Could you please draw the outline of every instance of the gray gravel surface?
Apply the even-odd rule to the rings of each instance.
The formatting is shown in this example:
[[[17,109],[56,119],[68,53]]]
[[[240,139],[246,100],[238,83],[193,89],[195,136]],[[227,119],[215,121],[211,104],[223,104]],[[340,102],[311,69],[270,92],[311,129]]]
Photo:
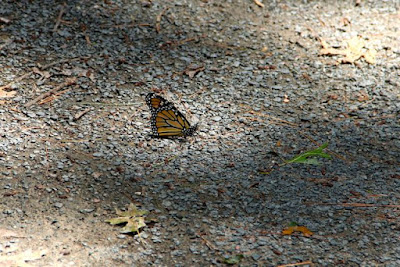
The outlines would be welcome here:
[[[224,260],[242,254],[241,266],[273,266],[309,262],[317,266],[400,266],[400,143],[399,139],[400,83],[400,4],[396,1],[337,1],[264,1],[263,9],[251,1],[122,1],[52,1],[6,1],[0,7],[0,87],[12,82],[7,91],[16,95],[0,99],[0,265],[18,265],[24,262],[34,266],[199,266],[224,265]],[[144,100],[146,93],[154,91],[173,101],[192,123],[199,123],[198,133],[184,140],[154,139],[150,137],[149,111]],[[377,63],[369,66],[363,58],[352,64],[338,64],[339,56],[320,56],[321,38],[335,48],[343,48],[344,41],[358,35],[362,36],[368,47],[377,49]],[[105,220],[115,216],[115,208],[125,208],[131,201],[148,212],[153,221],[141,231],[141,236],[121,235],[118,227],[106,224]],[[313,149],[327,141],[332,160],[321,160],[321,166],[298,164],[278,165],[302,152]],[[314,232],[310,238],[298,233],[289,236],[280,234],[292,221]],[[69,79],[77,79],[73,84],[62,86],[54,98],[32,100],[65,83]]]

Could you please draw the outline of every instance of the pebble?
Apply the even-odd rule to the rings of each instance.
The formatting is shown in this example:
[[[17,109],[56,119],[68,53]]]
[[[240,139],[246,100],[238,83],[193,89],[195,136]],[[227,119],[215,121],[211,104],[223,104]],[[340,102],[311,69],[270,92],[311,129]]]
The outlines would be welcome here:
[[[54,205],[55,208],[59,209],[63,207],[64,206],[63,203],[58,202],[57,201]]]
[[[87,213],[91,213],[96,209],[90,208],[86,209],[82,209],[81,208],[80,213],[89,214]]]

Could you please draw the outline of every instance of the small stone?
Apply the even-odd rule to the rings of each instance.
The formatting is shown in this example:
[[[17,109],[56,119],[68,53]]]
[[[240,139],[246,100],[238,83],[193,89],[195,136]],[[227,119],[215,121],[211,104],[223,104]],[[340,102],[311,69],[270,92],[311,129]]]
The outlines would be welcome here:
[[[172,206],[172,202],[168,200],[164,200],[162,203],[163,206],[168,207]]]
[[[5,210],[4,209],[3,214],[9,215],[13,214],[13,210]]]
[[[152,243],[162,243],[162,241],[159,237],[155,236],[154,236],[150,239],[154,242]]]
[[[62,208],[63,207],[63,203],[59,202],[58,202],[54,204],[54,207],[58,209]]]
[[[217,122],[221,120],[222,118],[220,116],[216,116],[212,118],[212,120]]]
[[[87,208],[89,209],[84,209],[80,210],[80,212],[85,214],[90,213],[94,211],[94,208]]]

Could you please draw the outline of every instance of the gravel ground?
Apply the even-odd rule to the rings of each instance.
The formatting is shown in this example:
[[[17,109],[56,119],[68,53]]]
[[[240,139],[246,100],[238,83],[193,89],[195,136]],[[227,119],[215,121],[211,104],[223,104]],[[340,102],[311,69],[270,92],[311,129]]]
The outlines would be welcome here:
[[[264,1],[264,8],[250,1],[91,1],[20,1],[5,0],[0,7],[0,87],[12,83],[7,91],[12,97],[0,99],[0,188],[2,197],[0,219],[0,266],[16,266],[25,263],[34,266],[199,266],[224,265],[224,260],[241,254],[240,266],[273,266],[297,263],[304,266],[371,266],[400,266],[400,143],[399,139],[400,83],[400,5],[398,1],[324,1]],[[176,104],[192,123],[199,122],[198,133],[184,140],[155,139],[150,137],[149,111],[143,99],[149,91],[157,92]],[[352,64],[339,64],[340,56],[320,56],[321,40],[336,48],[343,48],[343,41],[361,35],[368,48],[377,49],[376,64],[368,64],[363,58]],[[116,216],[114,208],[123,209],[131,202],[148,211],[149,225],[141,230],[141,236],[119,234],[120,227],[107,224],[105,220]],[[333,155],[332,160],[321,160],[322,165],[289,164],[279,167],[280,162],[329,142],[328,153]],[[306,227],[314,233],[310,238],[301,234],[281,235],[291,221]],[[46,93],[53,89],[59,93],[50,99]]]

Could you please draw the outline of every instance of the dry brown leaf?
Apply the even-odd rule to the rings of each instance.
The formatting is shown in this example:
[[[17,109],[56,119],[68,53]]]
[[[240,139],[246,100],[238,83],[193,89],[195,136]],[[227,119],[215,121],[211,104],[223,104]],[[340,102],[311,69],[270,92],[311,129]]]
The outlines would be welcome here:
[[[103,173],[99,172],[94,172],[92,175],[93,177],[97,179],[101,176],[102,176]]]
[[[193,78],[196,74],[206,69],[205,68],[204,66],[193,65],[189,65],[191,66],[188,66],[184,72],[184,74],[188,75],[190,77],[188,78]]]
[[[334,94],[330,95],[328,95],[327,98],[329,100],[337,100],[339,98],[338,95]]]
[[[308,237],[314,234],[306,227],[304,226],[290,226],[282,231],[282,234],[285,235],[290,235],[294,233],[295,232],[301,232],[303,235],[304,236]]]
[[[302,75],[304,79],[309,80],[307,81],[312,81],[312,79],[307,73],[303,73]]]
[[[357,98],[359,102],[361,102],[368,101],[369,99],[369,95],[365,92],[361,92],[358,96],[358,98]]]
[[[321,39],[320,42],[321,45],[323,49],[328,49],[330,47],[327,43],[326,41]]]
[[[12,190],[7,192],[6,192],[2,195],[6,197],[17,195],[16,194],[22,193],[18,190]]]
[[[366,60],[366,62],[370,64],[375,64],[376,50],[372,48],[367,50],[365,47],[366,43],[361,36],[356,36],[351,39],[347,41],[347,47],[344,49],[339,49],[330,47],[324,40],[320,40],[322,48],[320,51],[320,55],[340,55],[345,56],[337,61],[339,63],[350,63],[352,64],[363,56]]]
[[[351,23],[349,19],[345,17],[344,16],[341,20],[341,21],[345,27],[346,26],[351,25]]]
[[[95,80],[95,76],[92,69],[86,69],[78,67],[74,67],[76,68],[68,69],[64,69],[60,72],[64,75],[69,76],[76,76],[89,78],[90,80],[94,82]]]
[[[362,52],[362,48],[364,47],[365,43],[361,37],[359,36],[355,36],[357,37],[354,37],[348,41],[346,52],[346,57],[340,61],[344,62],[342,63],[353,63],[361,57],[362,57],[363,53]]]
[[[273,65],[261,65],[257,67],[259,68],[257,69],[264,70],[275,70],[277,67]]]
[[[307,180],[314,183],[314,184],[319,185],[330,187],[332,187],[334,185],[333,182],[339,180],[335,177],[333,178],[308,178]]]
[[[14,97],[16,95],[16,91],[12,91],[0,90],[0,98],[7,98]]]
[[[363,55],[367,63],[371,64],[375,64],[376,62],[376,57],[377,51],[374,49],[372,48],[370,49]]]
[[[284,97],[283,103],[284,102],[285,103],[289,103],[290,101],[288,97],[289,96],[285,94]]]
[[[51,75],[49,71],[42,71],[38,69],[40,68],[34,67],[32,68],[32,72],[40,75],[40,77],[41,75],[43,79],[47,79],[51,77]]]
[[[156,20],[156,26],[155,26],[157,33],[160,33],[161,29],[161,21],[162,17],[164,14],[169,8],[170,7],[167,7],[163,9],[160,14],[157,15]]]

